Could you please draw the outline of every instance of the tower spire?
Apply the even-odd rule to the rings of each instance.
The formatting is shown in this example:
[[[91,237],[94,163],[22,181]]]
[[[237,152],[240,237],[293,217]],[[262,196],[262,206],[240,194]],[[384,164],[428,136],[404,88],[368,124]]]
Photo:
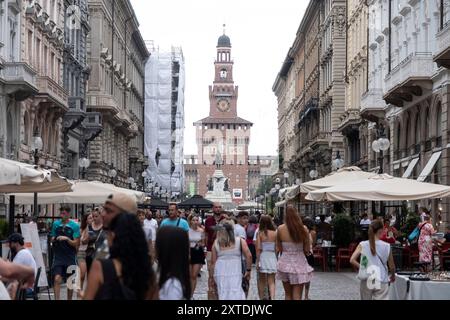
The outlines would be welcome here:
[[[226,24],[224,22],[223,27],[223,34],[225,35],[226,28]]]

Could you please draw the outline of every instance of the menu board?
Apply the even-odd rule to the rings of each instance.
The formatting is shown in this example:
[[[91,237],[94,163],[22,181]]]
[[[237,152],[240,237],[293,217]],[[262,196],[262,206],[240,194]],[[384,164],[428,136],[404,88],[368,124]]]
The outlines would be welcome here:
[[[25,247],[30,250],[35,260],[37,267],[41,267],[41,272],[38,284],[39,287],[47,287],[48,283],[46,273],[46,269],[43,257],[41,245],[41,241],[39,236],[37,227],[36,223],[25,223],[27,224],[20,224],[23,238],[24,236]]]

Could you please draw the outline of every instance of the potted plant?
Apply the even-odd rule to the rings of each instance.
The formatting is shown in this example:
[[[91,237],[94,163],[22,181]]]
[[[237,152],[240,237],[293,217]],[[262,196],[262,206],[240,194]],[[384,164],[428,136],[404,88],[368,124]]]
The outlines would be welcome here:
[[[355,224],[352,218],[348,215],[342,213],[338,213],[335,217],[332,222],[333,228],[333,233],[334,237],[333,240],[334,244],[338,247],[348,247],[353,240],[354,242],[355,236]]]

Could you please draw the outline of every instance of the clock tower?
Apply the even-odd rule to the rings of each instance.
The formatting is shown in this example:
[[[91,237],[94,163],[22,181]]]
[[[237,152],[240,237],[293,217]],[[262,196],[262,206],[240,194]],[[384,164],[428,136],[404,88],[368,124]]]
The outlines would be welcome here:
[[[237,109],[238,87],[234,85],[233,76],[233,62],[231,58],[231,44],[230,39],[225,33],[219,37],[217,45],[217,52],[216,59],[214,63],[214,69],[215,71],[213,85],[209,87],[210,113],[210,117],[227,118],[237,117]]]
[[[231,40],[225,33],[218,38],[216,57],[214,64],[214,81],[209,87],[210,110],[209,116],[194,123],[196,127],[196,132],[198,153],[197,157],[198,163],[195,168],[197,184],[197,193],[204,196],[208,190],[209,181],[217,168],[216,161],[222,161],[220,167],[227,179],[229,190],[232,194],[233,202],[237,204],[247,200],[249,192],[249,180],[248,149],[250,138],[250,130],[253,124],[248,121],[238,117],[237,110],[238,86],[234,86],[233,73],[233,62],[231,58]]]

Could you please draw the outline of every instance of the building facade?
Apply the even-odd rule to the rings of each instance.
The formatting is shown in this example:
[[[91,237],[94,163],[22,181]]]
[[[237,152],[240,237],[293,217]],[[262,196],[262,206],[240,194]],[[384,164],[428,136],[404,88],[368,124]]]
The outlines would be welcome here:
[[[339,128],[344,138],[344,151],[342,159],[347,166],[359,166],[364,170],[368,170],[368,123],[361,116],[361,97],[366,93],[368,86],[368,62],[367,58],[368,50],[368,42],[367,38],[368,32],[368,8],[365,0],[351,0],[347,2],[347,30],[346,77],[346,82],[345,111],[341,118],[341,122]]]
[[[129,0],[124,1],[108,0],[88,0],[91,31],[87,41],[88,63],[91,69],[89,79],[86,108],[88,112],[100,112],[103,130],[94,140],[89,143],[88,154],[91,164],[88,170],[88,178],[103,181],[111,181],[121,186],[128,186],[128,178],[132,177],[143,186],[143,179],[141,174],[145,166],[143,132],[144,94],[144,66],[149,54],[138,28],[139,24]],[[112,172],[117,174],[113,177],[108,176]]]
[[[101,122],[101,114],[98,112],[87,112],[86,103],[86,87],[90,72],[90,68],[87,63],[87,41],[88,35],[91,29],[88,20],[88,7],[87,0],[82,0],[70,1],[64,0],[64,15],[65,23],[64,32],[65,36],[63,57],[64,61],[64,68],[63,75],[64,87],[68,94],[68,103],[69,109],[65,114],[63,120],[63,151],[64,155],[63,164],[63,175],[71,179],[80,178],[80,170],[78,162],[80,158],[89,158],[87,147],[89,142],[99,135],[102,129]]]
[[[299,27],[294,42],[276,79],[273,89],[278,99],[279,126],[280,138],[279,150],[281,157],[280,165],[282,170],[304,181],[311,180],[310,172],[316,169],[321,177],[331,171],[332,155],[343,149],[342,136],[338,129],[340,117],[344,113],[345,91],[344,73],[345,69],[345,1],[326,1],[310,1]],[[289,119],[295,119],[295,123],[285,122]]]
[[[183,164],[184,154],[184,109],[185,65],[183,53],[181,48],[173,47],[167,51],[156,49],[150,41],[148,47],[151,55],[146,64],[145,90],[146,94],[145,101],[145,153],[149,159],[149,166],[147,172],[153,183],[163,188],[173,197],[177,196],[184,192],[184,168]]]

